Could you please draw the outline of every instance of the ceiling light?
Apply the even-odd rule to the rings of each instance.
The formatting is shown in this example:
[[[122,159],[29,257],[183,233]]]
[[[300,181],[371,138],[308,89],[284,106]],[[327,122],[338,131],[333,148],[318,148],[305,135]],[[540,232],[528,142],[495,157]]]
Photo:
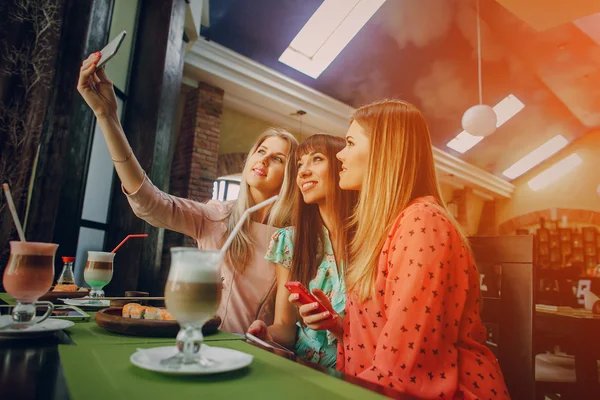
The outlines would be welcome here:
[[[517,97],[512,94],[510,94],[497,104],[493,108],[497,116],[497,120],[496,127],[498,128],[524,108],[525,106]],[[462,154],[469,150],[483,139],[483,136],[474,136],[463,130],[457,136],[447,143],[447,147],[451,148],[456,151]]]
[[[503,172],[503,175],[511,179],[515,179],[551,156],[569,144],[568,140],[561,135],[557,135],[529,153]]]
[[[323,72],[381,6],[386,0],[325,0],[300,31],[280,57],[279,61],[315,79]]]
[[[529,187],[535,191],[542,189],[564,176],[573,169],[582,163],[582,159],[575,153],[558,162],[535,177],[528,182]]]

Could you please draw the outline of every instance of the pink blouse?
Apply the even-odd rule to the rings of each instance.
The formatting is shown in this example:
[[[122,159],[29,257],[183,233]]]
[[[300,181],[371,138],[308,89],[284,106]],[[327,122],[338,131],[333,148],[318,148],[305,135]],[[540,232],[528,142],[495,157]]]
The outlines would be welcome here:
[[[222,298],[217,313],[222,319],[221,330],[234,333],[245,333],[252,322],[258,319],[263,320],[268,326],[273,323],[276,288],[275,265],[264,258],[271,237],[276,228],[259,223],[251,222],[251,235],[254,240],[253,251],[249,261],[242,274],[226,265],[221,265],[221,278],[223,286]],[[233,202],[210,201],[206,204],[174,196],[161,192],[146,176],[139,189],[129,195],[124,191],[135,215],[156,227],[172,230],[196,238],[199,248],[211,250],[220,249],[223,243],[223,236],[227,228],[226,221]]]

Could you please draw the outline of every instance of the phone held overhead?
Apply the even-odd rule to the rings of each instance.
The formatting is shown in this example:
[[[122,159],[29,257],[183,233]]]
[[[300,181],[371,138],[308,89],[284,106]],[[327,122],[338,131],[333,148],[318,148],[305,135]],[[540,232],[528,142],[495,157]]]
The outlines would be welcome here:
[[[116,55],[126,35],[126,31],[122,31],[109,43],[100,51],[101,58],[97,65],[97,68],[101,68],[110,60]]]

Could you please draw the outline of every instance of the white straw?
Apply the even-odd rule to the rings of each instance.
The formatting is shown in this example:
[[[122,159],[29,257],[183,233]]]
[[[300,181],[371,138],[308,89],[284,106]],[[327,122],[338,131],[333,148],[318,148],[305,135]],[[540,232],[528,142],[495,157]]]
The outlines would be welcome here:
[[[10,190],[9,186],[6,182],[2,185],[6,198],[10,212],[11,213],[18,233],[20,240],[24,242],[26,241],[23,229],[20,222],[13,200]]]
[[[224,260],[225,254],[227,250],[230,246],[241,227],[249,215],[253,212],[263,208],[272,203],[278,200],[279,196],[276,195],[254,206],[247,209],[243,214],[231,233],[222,247],[220,251],[219,260],[219,264]]]

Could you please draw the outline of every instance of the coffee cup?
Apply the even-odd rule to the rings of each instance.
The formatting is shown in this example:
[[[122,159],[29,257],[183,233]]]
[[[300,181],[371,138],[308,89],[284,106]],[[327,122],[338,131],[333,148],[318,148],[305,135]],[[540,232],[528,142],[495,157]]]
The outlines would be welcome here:
[[[46,301],[37,300],[51,288],[54,277],[54,259],[58,245],[51,243],[10,241],[10,257],[3,276],[3,285],[7,293],[17,300],[12,312],[13,328],[26,327],[43,321],[49,317],[54,308],[53,303]],[[46,313],[41,318],[36,318],[36,309],[40,306],[47,307]]]

